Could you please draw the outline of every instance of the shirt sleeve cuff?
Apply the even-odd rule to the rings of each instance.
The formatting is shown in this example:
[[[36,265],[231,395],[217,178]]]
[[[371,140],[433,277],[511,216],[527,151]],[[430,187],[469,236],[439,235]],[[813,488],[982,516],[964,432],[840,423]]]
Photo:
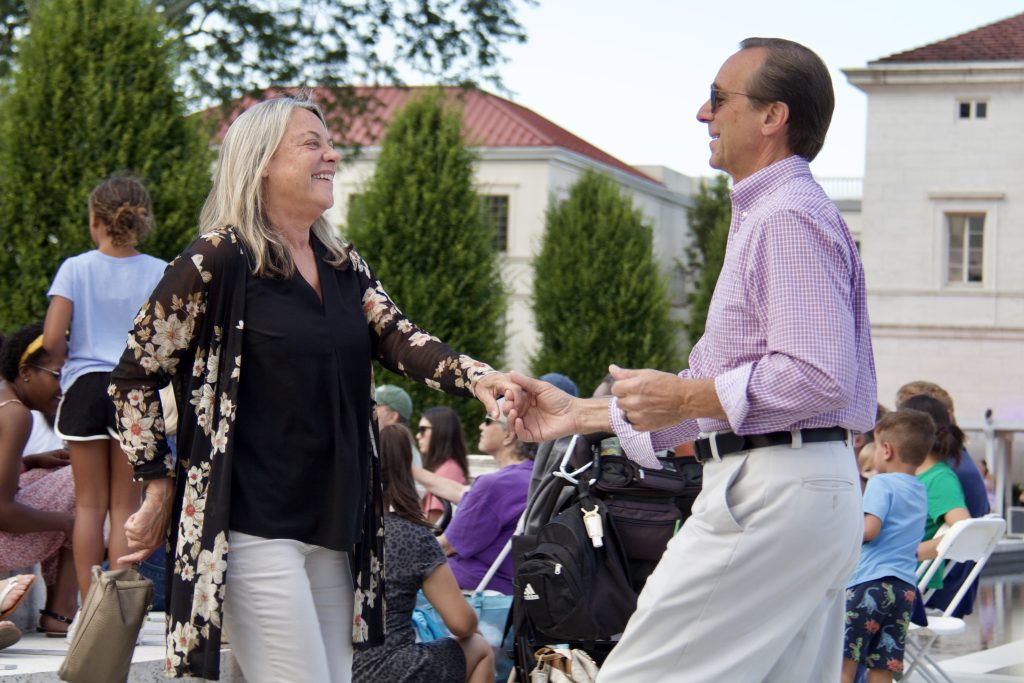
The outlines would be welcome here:
[[[750,408],[750,404],[747,397],[747,390],[753,370],[753,365],[748,363],[721,374],[715,377],[715,389],[732,431],[738,434],[742,425],[746,422]]]
[[[609,421],[615,434],[618,438],[625,454],[629,459],[644,467],[652,469],[661,469],[661,465],[656,456],[652,443],[650,433],[637,431],[625,420],[622,412],[617,403],[617,397],[609,401]]]

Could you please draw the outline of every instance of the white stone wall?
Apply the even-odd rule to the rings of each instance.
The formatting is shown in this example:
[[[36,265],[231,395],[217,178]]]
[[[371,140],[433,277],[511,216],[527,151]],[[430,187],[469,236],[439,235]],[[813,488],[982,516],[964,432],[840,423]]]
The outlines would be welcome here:
[[[998,419],[1024,419],[1024,199],[1024,64],[960,64],[876,65],[846,71],[851,82],[868,93],[868,124],[861,238],[879,383],[879,400],[891,406],[897,387],[910,380],[930,380],[946,387],[954,397],[960,419],[975,421],[990,407]],[[986,212],[983,283],[947,284],[947,239],[945,214],[949,212]],[[988,102],[985,119],[959,119],[956,103],[961,100]]]

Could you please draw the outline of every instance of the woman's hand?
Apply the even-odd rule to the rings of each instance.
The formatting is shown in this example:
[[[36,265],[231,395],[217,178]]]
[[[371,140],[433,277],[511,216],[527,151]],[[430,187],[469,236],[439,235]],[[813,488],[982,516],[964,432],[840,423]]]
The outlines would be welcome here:
[[[66,449],[57,450],[27,455],[22,458],[22,462],[26,469],[55,469],[69,465],[69,455]]]
[[[501,409],[496,401],[500,398],[507,398],[513,405],[517,405],[522,399],[522,390],[519,385],[513,382],[509,373],[499,372],[493,372],[476,381],[473,390],[475,397],[482,402],[491,418],[498,420],[501,416]]]
[[[124,526],[128,547],[133,552],[118,558],[118,562],[124,564],[142,562],[158,547],[163,543],[173,507],[174,479],[158,479],[148,482],[145,491],[145,498],[139,510],[128,518]]]

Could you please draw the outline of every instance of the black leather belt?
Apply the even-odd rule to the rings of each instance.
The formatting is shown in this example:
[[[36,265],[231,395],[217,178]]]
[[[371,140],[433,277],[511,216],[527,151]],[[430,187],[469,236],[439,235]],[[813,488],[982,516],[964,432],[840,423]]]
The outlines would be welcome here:
[[[756,435],[740,435],[726,431],[713,433],[709,437],[698,439],[694,442],[695,457],[701,464],[714,460],[720,460],[721,457],[757,448],[781,445],[794,445],[794,435],[799,434],[801,443],[817,443],[831,441],[846,441],[849,437],[849,430],[838,427],[802,429],[794,432],[785,431]]]

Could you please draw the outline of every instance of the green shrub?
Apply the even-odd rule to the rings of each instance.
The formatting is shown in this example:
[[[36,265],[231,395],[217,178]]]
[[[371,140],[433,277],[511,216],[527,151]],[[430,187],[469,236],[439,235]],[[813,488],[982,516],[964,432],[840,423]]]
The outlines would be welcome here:
[[[198,212],[209,187],[210,151],[196,121],[185,117],[181,97],[175,88],[173,54],[152,4],[138,0],[46,0],[32,17],[31,30],[19,44],[16,68],[0,94],[0,301],[0,328],[9,329],[46,314],[48,286],[62,259],[94,248],[89,235],[87,197],[94,185],[113,173],[130,173],[143,180],[153,197],[156,228],[140,249],[163,258],[173,257],[196,233]]]
[[[670,304],[666,284],[652,252],[652,233],[639,212],[610,178],[589,170],[571,187],[567,201],[549,204],[541,250],[534,262],[533,309],[541,344],[532,364],[532,373],[561,372],[574,379],[584,396],[603,379],[611,362],[627,368],[676,369],[675,328],[669,317]]]
[[[393,119],[386,132],[374,174],[363,194],[350,204],[347,235],[375,271],[391,297],[411,320],[456,350],[500,367],[504,348],[505,293],[498,269],[498,257],[494,244],[495,227],[480,212],[480,198],[474,187],[474,158],[462,134],[462,114],[438,91],[432,90],[411,100]],[[469,436],[476,435],[475,426],[484,414],[478,401],[444,394],[377,368],[377,384],[396,383],[410,392],[416,413],[432,405],[450,405],[459,412]]]

